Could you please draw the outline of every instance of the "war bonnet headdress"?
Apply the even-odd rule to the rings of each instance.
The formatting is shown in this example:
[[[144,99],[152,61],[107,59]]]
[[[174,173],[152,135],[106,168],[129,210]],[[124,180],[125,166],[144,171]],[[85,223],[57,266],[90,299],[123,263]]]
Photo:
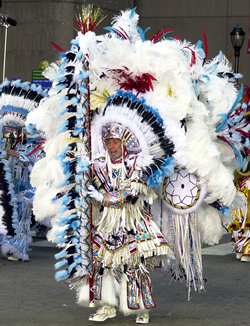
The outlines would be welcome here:
[[[6,79],[0,87],[0,112],[1,124],[7,126],[24,126],[26,118],[29,112],[38,106],[39,102],[43,99],[46,93],[41,86],[37,86],[33,84],[29,87],[29,82],[22,82],[19,79],[11,82]]]

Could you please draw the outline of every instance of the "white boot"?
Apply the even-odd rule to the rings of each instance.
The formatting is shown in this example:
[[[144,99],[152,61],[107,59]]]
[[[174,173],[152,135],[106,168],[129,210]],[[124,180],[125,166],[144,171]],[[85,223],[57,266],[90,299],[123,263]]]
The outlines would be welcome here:
[[[136,323],[144,324],[149,323],[149,313],[147,312],[143,314],[138,314],[136,318]]]
[[[250,262],[250,255],[244,255],[241,257],[241,261],[244,262]]]
[[[239,259],[240,260],[243,254],[244,253],[236,253],[236,259]]]
[[[112,318],[116,316],[116,309],[112,307],[107,307],[103,306],[97,310],[95,314],[89,316],[89,320],[92,321],[96,321],[100,322],[104,321],[109,318]]]

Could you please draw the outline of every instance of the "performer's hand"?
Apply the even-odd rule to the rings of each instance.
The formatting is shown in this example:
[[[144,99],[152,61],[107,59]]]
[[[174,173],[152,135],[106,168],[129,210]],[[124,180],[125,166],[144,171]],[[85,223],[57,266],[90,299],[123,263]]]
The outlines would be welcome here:
[[[93,197],[96,201],[101,202],[103,201],[103,197],[102,193],[98,192],[95,188],[94,186],[90,185],[88,188],[89,192],[88,190],[88,194],[92,199]]]
[[[10,157],[14,157],[19,158],[20,154],[19,156],[19,153],[12,149],[8,149],[7,152],[7,156]]]

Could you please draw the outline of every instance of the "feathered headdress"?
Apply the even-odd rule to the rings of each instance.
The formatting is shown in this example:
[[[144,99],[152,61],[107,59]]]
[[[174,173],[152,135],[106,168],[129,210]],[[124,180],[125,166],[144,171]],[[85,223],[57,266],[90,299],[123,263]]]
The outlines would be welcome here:
[[[37,86],[33,83],[30,87],[28,82],[23,82],[19,79],[11,82],[6,79],[0,86],[0,105],[1,109],[0,113],[2,125],[9,125],[24,126],[26,118],[29,112],[30,112],[39,105],[40,101],[46,96],[47,92],[46,89],[44,92],[41,86]]]

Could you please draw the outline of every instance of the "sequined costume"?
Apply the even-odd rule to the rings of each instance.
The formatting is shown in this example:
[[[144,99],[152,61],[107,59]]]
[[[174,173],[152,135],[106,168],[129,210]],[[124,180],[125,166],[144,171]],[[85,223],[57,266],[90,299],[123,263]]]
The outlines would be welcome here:
[[[41,136],[33,130],[28,134],[24,124],[28,113],[34,110],[42,99],[46,96],[46,92],[40,87],[33,85],[29,86],[28,82],[23,83],[19,80],[10,82],[6,80],[0,86],[0,105],[1,109],[0,113],[1,125],[0,152],[0,223],[1,245],[2,255],[8,258],[8,260],[21,260],[25,261],[29,260],[28,251],[28,247],[33,238],[29,235],[33,203],[33,199],[35,190],[30,186],[30,173],[35,163],[42,157],[41,142]]]
[[[246,201],[246,203],[242,209],[234,210],[232,212],[233,222],[227,226],[227,230],[232,233],[232,239],[234,243],[234,248],[233,250],[236,254],[236,258],[244,262],[250,262],[250,200],[249,196],[250,180],[250,176],[244,176],[237,173],[236,187],[240,192],[244,194]]]
[[[159,228],[153,220],[149,210],[149,205],[145,204],[147,199],[156,197],[152,189],[148,189],[147,182],[148,177],[136,163],[137,157],[135,157],[127,160],[127,167],[124,171],[123,163],[111,163],[109,171],[106,163],[95,159],[95,185],[100,189],[103,194],[103,199],[101,211],[98,214],[95,225],[95,233],[93,241],[94,246],[95,268],[96,272],[95,281],[96,286],[95,291],[95,299],[100,301],[103,304],[109,304],[109,300],[101,290],[101,280],[100,275],[109,271],[106,269],[111,267],[112,273],[117,273],[122,272],[121,276],[126,285],[127,290],[125,294],[122,291],[121,294],[127,298],[127,307],[121,308],[126,314],[131,313],[128,308],[138,314],[138,309],[147,309],[154,308],[155,304],[153,299],[150,280],[147,269],[149,266],[153,267],[161,258],[169,256],[173,258],[171,249],[162,235]],[[79,286],[79,296],[78,301],[83,304],[83,289]],[[125,178],[121,175],[125,172],[126,174]],[[85,285],[87,292],[88,287]]]
[[[10,180],[7,181],[13,184],[13,188],[15,199],[16,211],[14,211],[12,217],[15,213],[15,218],[12,222],[12,228],[10,227],[6,235],[3,236],[1,244],[2,254],[9,259],[14,258],[26,261],[30,259],[27,253],[29,251],[28,247],[32,241],[31,235],[29,235],[32,211],[33,203],[33,198],[35,193],[35,189],[31,187],[29,178],[32,168],[36,161],[40,159],[41,151],[29,156],[28,155],[33,151],[36,146],[35,144],[22,144],[18,143],[15,149],[20,155],[20,159],[12,157],[6,162],[2,160],[1,168],[3,168],[2,173],[5,170],[10,171]],[[9,216],[9,223],[11,220],[11,216]],[[4,145],[4,141],[0,143]]]

